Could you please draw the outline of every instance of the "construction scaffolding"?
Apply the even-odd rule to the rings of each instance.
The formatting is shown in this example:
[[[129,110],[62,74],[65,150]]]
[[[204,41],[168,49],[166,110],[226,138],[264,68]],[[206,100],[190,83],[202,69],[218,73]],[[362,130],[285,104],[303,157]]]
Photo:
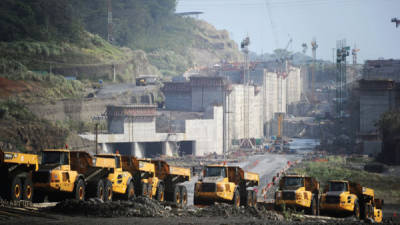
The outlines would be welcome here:
[[[347,76],[346,71],[347,66],[346,57],[349,56],[350,48],[349,46],[346,46],[346,41],[347,40],[343,39],[337,41],[337,73],[336,90],[337,110],[337,114],[340,118],[343,117],[344,113],[344,101],[345,101],[347,97],[346,80]]]

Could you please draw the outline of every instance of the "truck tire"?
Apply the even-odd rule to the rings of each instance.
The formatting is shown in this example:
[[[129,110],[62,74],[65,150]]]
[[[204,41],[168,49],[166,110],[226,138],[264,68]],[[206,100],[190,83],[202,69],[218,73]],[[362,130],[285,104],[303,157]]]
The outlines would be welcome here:
[[[132,182],[130,182],[127,187],[125,195],[125,200],[130,200],[134,198],[135,196],[135,191],[134,186]]]
[[[252,191],[250,190],[245,191],[247,192],[246,199],[246,206],[251,207],[253,206],[253,201],[252,197],[253,199]]]
[[[238,190],[236,189],[234,193],[234,194],[233,198],[232,203],[234,206],[235,207],[239,208],[241,200],[240,198],[240,194]]]
[[[10,188],[10,200],[14,201],[21,200],[23,193],[23,188],[21,183],[21,179],[18,177],[13,177],[12,180]]]
[[[181,205],[182,207],[186,207],[187,206],[188,198],[187,190],[185,186],[180,186],[181,201]]]
[[[153,196],[152,184],[149,184],[148,182],[147,187],[147,195],[151,200]]]
[[[253,207],[256,208],[257,206],[257,194],[253,189],[252,193],[253,197],[252,196],[253,202]]]
[[[311,215],[317,215],[317,211],[318,211],[317,207],[317,203],[315,197],[313,197],[311,201],[311,203],[310,207],[308,211],[309,211],[308,214]]]
[[[354,208],[353,212],[354,216],[358,219],[360,219],[360,207],[357,199],[354,204]]]
[[[102,181],[101,179],[97,181],[95,188],[94,197],[97,198],[104,200],[105,194],[105,189],[103,179]]]
[[[157,201],[162,202],[166,201],[165,200],[165,192],[164,185],[161,183],[159,183],[157,188],[156,195],[155,197]]]
[[[34,193],[32,181],[30,177],[26,177],[25,181],[24,179],[23,192],[23,200],[28,201],[30,201],[30,203],[33,199],[33,195]]]
[[[179,186],[175,186],[173,194],[173,199],[172,199],[175,204],[179,207],[181,207],[181,194]]]
[[[103,201],[106,202],[112,201],[113,197],[113,193],[112,184],[108,179],[106,179],[102,182],[104,182],[104,197]]]
[[[141,192],[141,196],[146,197],[148,197],[148,184],[147,183],[143,183],[142,186]]]
[[[81,179],[80,179],[76,182],[74,192],[74,199],[79,200],[84,200],[85,198],[85,184],[83,180]]]

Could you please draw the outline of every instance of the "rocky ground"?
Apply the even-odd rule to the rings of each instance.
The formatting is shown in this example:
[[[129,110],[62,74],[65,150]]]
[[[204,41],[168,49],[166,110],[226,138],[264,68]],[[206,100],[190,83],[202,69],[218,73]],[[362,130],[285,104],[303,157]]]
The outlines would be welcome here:
[[[4,206],[0,206],[0,224],[21,224],[28,223],[32,225],[38,224],[42,225],[53,224],[83,224],[85,225],[104,224],[178,224],[183,225],[222,224],[226,225],[231,224],[246,224],[250,225],[265,224],[364,224],[352,217],[344,218],[335,218],[323,216],[318,217],[288,212],[283,213],[274,211],[269,209],[268,205],[260,203],[257,208],[252,208],[244,207],[236,208],[227,204],[217,204],[210,206],[199,207],[191,206],[183,209],[179,209],[169,204],[161,204],[154,200],[139,197],[131,201],[117,201],[105,203],[99,200],[93,199],[85,202],[73,200],[66,200],[59,203],[54,206],[49,206],[41,208],[27,207],[18,209],[14,207]],[[399,224],[399,220],[388,217],[383,224]]]

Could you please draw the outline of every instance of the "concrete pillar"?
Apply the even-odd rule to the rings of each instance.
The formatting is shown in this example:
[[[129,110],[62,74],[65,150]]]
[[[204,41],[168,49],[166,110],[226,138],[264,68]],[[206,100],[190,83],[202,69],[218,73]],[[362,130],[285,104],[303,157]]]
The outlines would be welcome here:
[[[143,143],[135,142],[134,141],[131,145],[131,155],[132,155],[139,158],[144,158],[145,154],[145,147]]]
[[[196,144],[197,142],[196,141],[192,141],[192,155],[194,156],[198,156],[196,148]]]
[[[173,156],[178,154],[177,151],[176,144],[175,142],[167,141],[162,143],[162,154],[166,156]]]

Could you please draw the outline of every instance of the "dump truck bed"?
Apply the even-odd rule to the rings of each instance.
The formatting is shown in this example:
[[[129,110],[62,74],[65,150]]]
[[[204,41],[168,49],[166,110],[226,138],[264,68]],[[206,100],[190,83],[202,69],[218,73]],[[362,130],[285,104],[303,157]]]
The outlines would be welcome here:
[[[4,166],[8,164],[33,166],[35,167],[35,171],[39,170],[38,169],[38,156],[34,154],[30,154],[11,152],[4,152],[0,150],[0,166]]]
[[[244,172],[244,178],[246,182],[249,182],[250,181],[259,183],[259,175],[256,173],[248,172]]]
[[[155,168],[154,164],[142,160],[138,160],[136,157],[130,156],[121,156],[121,165],[123,170],[130,172],[133,174],[137,173],[135,172],[140,172],[155,173]]]

